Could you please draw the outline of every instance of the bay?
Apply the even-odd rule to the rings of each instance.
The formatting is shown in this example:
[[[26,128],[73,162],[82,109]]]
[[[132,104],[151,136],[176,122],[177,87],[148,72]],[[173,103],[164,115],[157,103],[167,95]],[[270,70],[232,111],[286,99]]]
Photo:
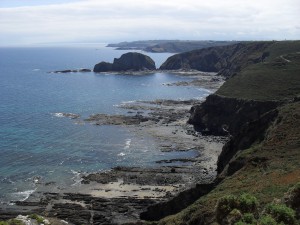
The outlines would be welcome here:
[[[116,106],[125,102],[141,100],[170,99],[186,99],[201,98],[209,93],[206,89],[191,87],[185,87],[167,86],[162,84],[180,81],[188,79],[168,73],[156,73],[140,76],[87,73],[54,74],[49,71],[70,69],[91,68],[100,61],[112,62],[115,57],[119,57],[127,51],[115,50],[100,44],[98,45],[82,45],[78,46],[7,48],[0,48],[0,194],[0,201],[5,204],[12,200],[23,200],[36,189],[37,182],[55,182],[62,187],[76,184],[81,173],[85,173],[106,170],[116,166],[153,166],[156,160],[176,158],[179,153],[161,153],[151,137],[138,137],[129,131],[126,127],[104,126],[76,123],[72,119],[60,117],[61,112],[81,114],[81,120],[95,113],[123,114],[127,111]],[[171,54],[145,53],[154,59],[158,68]]]

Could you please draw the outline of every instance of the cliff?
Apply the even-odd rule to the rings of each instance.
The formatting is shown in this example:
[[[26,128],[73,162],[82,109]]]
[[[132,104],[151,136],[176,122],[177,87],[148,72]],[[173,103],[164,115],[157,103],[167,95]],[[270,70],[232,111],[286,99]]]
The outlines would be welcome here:
[[[155,62],[148,56],[144,55],[140,53],[132,52],[124,54],[119,58],[115,58],[113,63],[103,62],[101,62],[95,65],[93,71],[96,72],[107,72],[111,71],[115,72],[124,71],[131,71],[150,70],[154,70],[156,69]]]
[[[193,69],[206,72],[217,72],[221,75],[228,77],[233,76],[244,68],[248,65],[258,63],[263,61],[270,54],[266,50],[267,47],[273,44],[273,42],[252,42],[248,43],[240,43],[232,45],[215,47],[206,48],[189,52],[179,54],[169,57],[165,63],[163,63],[160,69],[165,70],[189,69]]]
[[[191,225],[208,224],[235,224],[230,213],[239,212],[238,218],[242,222],[244,212],[239,210],[226,212],[226,220],[220,220],[220,216],[216,206],[220,204],[220,200],[227,196],[249,193],[261,202],[261,209],[276,200],[278,204],[285,204],[293,208],[298,214],[293,214],[293,220],[300,220],[300,209],[299,204],[291,204],[287,201],[285,196],[291,196],[290,189],[296,186],[300,178],[300,166],[299,162],[300,156],[300,104],[299,100],[300,90],[300,41],[287,41],[283,42],[259,42],[220,47],[224,50],[203,49],[199,62],[203,60],[210,65],[216,65],[215,62],[225,61],[230,63],[221,64],[219,71],[229,71],[229,78],[221,88],[213,95],[208,96],[205,102],[192,108],[189,123],[193,124],[196,129],[204,134],[221,135],[227,135],[231,138],[225,145],[218,159],[218,176],[211,190],[179,213],[161,220],[157,224],[166,225],[187,224]],[[257,221],[255,224],[261,224],[258,216],[265,216],[264,212],[257,212],[253,217],[253,221]],[[230,48],[227,57],[215,60],[220,52],[225,53],[225,48]],[[298,194],[293,194],[291,202],[300,201]],[[206,54],[217,56],[206,60],[202,59]],[[189,52],[186,62],[190,65],[190,57],[193,52]],[[278,217],[273,217],[274,224],[280,224]],[[185,60],[181,53],[177,65]],[[153,207],[148,211],[155,212]],[[197,65],[199,69],[203,65]],[[157,209],[163,209],[159,205]],[[250,60],[255,58],[260,60]],[[291,222],[286,224],[296,224]]]
[[[241,128],[244,124],[257,119],[262,115],[267,112],[275,108],[281,103],[276,101],[262,101],[248,100],[232,98],[225,97],[213,94],[207,97],[205,102],[200,105],[196,105],[191,108],[191,115],[188,122],[194,125],[197,130],[210,134],[217,135],[228,135],[226,134],[236,135],[239,133]]]

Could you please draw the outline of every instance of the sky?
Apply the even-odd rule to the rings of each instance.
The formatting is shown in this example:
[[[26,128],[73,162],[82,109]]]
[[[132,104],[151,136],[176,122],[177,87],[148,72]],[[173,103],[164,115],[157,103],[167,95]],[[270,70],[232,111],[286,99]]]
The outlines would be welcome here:
[[[300,0],[167,0],[0,0],[0,46],[10,46],[61,43],[111,43],[123,41],[165,39],[198,40],[291,40],[300,39]]]

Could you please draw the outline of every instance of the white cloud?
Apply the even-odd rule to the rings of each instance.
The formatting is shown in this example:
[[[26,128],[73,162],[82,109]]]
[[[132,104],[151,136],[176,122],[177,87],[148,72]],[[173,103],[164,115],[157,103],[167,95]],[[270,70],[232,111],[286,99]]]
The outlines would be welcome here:
[[[300,8],[297,0],[243,0],[229,0],[225,1],[217,0],[202,1],[188,0],[138,0],[82,0],[71,3],[8,8],[0,8],[0,45],[54,42],[91,42],[103,42],[145,39],[213,39],[217,40],[224,39],[295,39],[300,37],[299,24],[300,18],[299,14]]]

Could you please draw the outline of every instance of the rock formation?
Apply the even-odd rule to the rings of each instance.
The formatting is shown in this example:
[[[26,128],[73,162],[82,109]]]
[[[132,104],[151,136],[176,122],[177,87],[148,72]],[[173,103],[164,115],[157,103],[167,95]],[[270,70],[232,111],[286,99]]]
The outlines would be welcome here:
[[[269,54],[269,53],[264,50],[274,42],[254,42],[250,43],[240,43],[232,45],[225,46],[213,47],[177,54],[168,58],[159,69],[164,70],[192,69],[207,72],[217,72],[221,75],[226,77],[230,77],[241,71],[241,69],[251,64],[262,62]]]
[[[131,71],[152,70],[156,70],[155,63],[149,56],[144,55],[140,53],[132,52],[124,54],[119,58],[115,58],[113,63],[101,62],[95,65],[93,72],[106,72],[110,71],[114,72],[125,71]]]

